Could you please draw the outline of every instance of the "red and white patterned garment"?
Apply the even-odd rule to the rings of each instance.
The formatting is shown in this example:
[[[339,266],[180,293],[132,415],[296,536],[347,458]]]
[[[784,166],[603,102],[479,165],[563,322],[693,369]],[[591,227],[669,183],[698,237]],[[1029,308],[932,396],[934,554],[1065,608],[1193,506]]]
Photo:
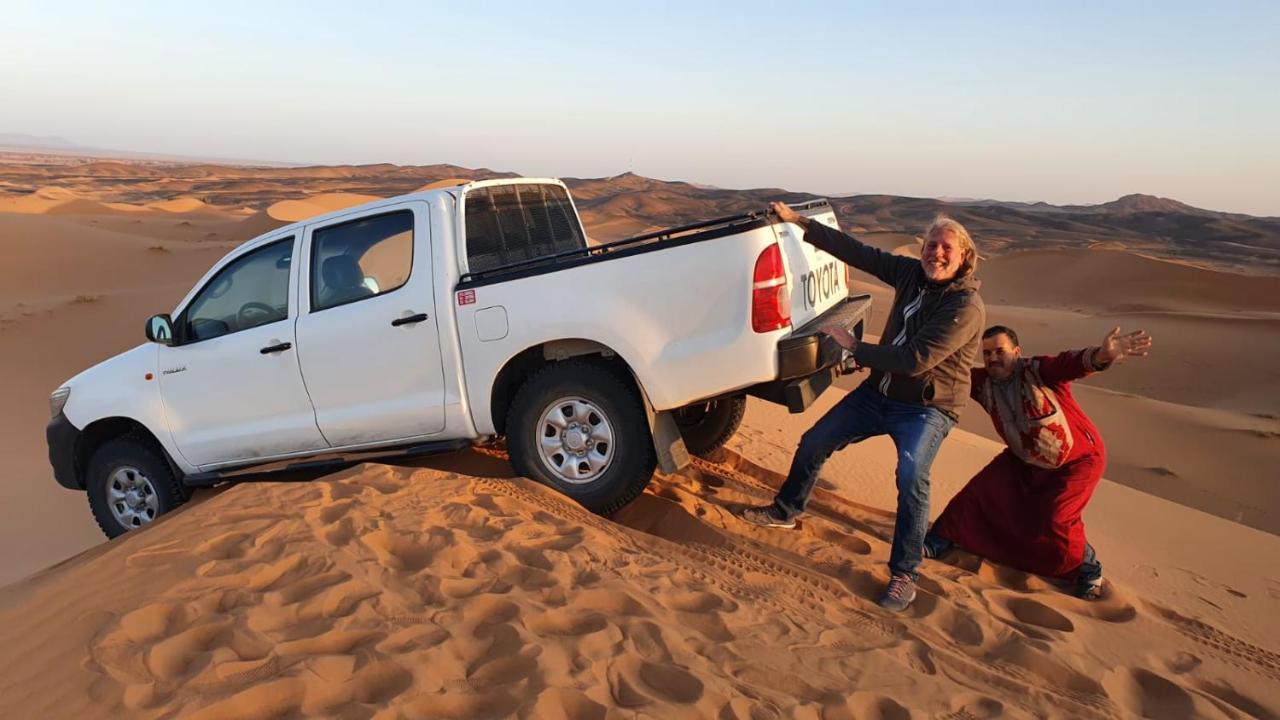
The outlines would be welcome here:
[[[1046,576],[1073,579],[1081,563],[1086,542],[1082,514],[1105,468],[1105,449],[1097,430],[1072,396],[1070,382],[1095,372],[1094,358],[1098,347],[1020,360],[1013,377],[1003,383],[992,381],[985,369],[973,369],[971,394],[988,412],[995,428],[1008,445],[951,500],[932,530],[960,546],[991,561]]]

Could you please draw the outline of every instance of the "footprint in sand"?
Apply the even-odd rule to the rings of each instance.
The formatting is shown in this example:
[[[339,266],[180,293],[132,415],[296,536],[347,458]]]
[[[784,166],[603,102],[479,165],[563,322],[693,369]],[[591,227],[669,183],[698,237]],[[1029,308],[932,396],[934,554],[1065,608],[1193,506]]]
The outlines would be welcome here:
[[[605,629],[609,623],[603,614],[591,612],[585,613],[575,609],[561,608],[525,617],[522,621],[525,628],[540,636],[578,636],[590,634]]]
[[[1183,651],[1179,651],[1171,657],[1163,659],[1162,662],[1166,669],[1175,674],[1184,674],[1190,672],[1198,667],[1202,664],[1202,660],[1198,657],[1190,653]]]
[[[580,691],[570,688],[553,688],[544,689],[536,699],[531,716],[548,720],[602,720],[608,715],[606,707],[592,700]]]
[[[644,662],[640,665],[639,678],[657,695],[675,703],[690,704],[697,702],[703,694],[704,686],[701,680],[683,668],[675,665]]]
[[[1114,584],[1108,583],[1106,587],[1106,594],[1102,600],[1090,601],[1064,596],[1060,596],[1063,608],[1075,614],[1100,620],[1110,623],[1125,623],[1135,620],[1138,614],[1137,608],[1129,602],[1126,595],[1118,588]]]
[[[819,525],[814,528],[814,534],[823,540],[858,555],[869,555],[872,551],[872,547],[868,542],[862,539],[825,525]]]
[[[1073,632],[1075,628],[1071,620],[1056,610],[1034,599],[1021,597],[1011,597],[1003,600],[1003,604],[1010,614],[1020,622],[1042,628],[1064,632]]]
[[[1034,575],[1007,567],[983,561],[977,573],[979,578],[1008,590],[1024,593],[1055,589],[1050,583]]]
[[[1249,715],[1256,718],[1275,718],[1280,717],[1280,711],[1277,707],[1277,700],[1272,698],[1270,703],[1266,704],[1244,694],[1224,680],[1212,680],[1195,683],[1195,687],[1213,698]]]
[[[374,553],[379,563],[388,569],[414,572],[421,569],[431,562],[437,551],[453,544],[451,531],[441,528],[434,528],[424,541],[417,533],[399,531],[385,526],[360,536],[360,541]]]
[[[1163,677],[1146,669],[1121,667],[1111,671],[1103,679],[1103,686],[1111,700],[1125,710],[1139,717],[1171,720],[1198,717],[1195,699],[1186,689]]]
[[[632,656],[624,656],[616,659],[610,666],[607,674],[613,699],[621,707],[635,707],[648,704],[654,699],[679,704],[694,704],[701,698],[704,692],[704,683],[685,668],[674,664],[652,662]]]
[[[856,718],[868,720],[909,720],[913,717],[912,712],[892,698],[880,694],[863,691],[853,692],[846,705]]]
[[[986,720],[1002,717],[1004,713],[1004,704],[997,699],[984,695],[973,693],[964,693],[951,697],[950,706],[954,708],[951,712],[938,716],[938,720]]]
[[[537,660],[527,655],[516,654],[512,656],[496,657],[479,664],[469,672],[467,678],[471,686],[478,691],[487,692],[496,687],[518,683],[534,675],[540,669]]]
[[[942,610],[935,616],[938,627],[957,644],[969,647],[977,647],[982,645],[987,636],[982,627],[974,618],[972,613],[965,610],[948,605],[943,605]]]

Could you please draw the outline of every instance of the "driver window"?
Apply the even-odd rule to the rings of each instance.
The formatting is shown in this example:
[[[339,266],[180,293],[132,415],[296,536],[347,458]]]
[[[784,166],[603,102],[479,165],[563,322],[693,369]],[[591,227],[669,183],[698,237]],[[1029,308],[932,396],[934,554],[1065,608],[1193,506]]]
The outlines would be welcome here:
[[[200,292],[183,313],[185,320],[181,325],[187,342],[201,341],[286,319],[288,315],[288,294],[293,238],[288,238],[257,249],[235,260],[218,273]]]

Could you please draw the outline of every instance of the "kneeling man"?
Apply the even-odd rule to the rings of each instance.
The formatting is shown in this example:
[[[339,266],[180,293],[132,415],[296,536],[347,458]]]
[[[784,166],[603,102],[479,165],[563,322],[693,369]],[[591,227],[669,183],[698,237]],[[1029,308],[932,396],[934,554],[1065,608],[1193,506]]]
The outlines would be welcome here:
[[[1106,455],[1099,432],[1072,396],[1070,383],[1132,356],[1147,356],[1152,340],[1143,330],[1121,335],[1118,326],[1105,336],[1102,346],[1024,359],[1014,330],[999,324],[984,331],[982,345],[984,367],[972,370],[971,396],[985,408],[1007,446],[954,497],[925,538],[924,556],[938,558],[955,544],[992,561],[1040,575],[1076,581],[1077,594],[1087,599],[1101,598],[1102,568],[1086,539],[1081,515],[1104,471]]]

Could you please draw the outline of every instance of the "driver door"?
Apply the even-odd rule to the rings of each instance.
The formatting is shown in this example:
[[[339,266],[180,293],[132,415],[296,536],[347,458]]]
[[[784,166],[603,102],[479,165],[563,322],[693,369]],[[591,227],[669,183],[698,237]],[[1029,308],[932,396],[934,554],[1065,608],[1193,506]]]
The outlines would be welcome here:
[[[177,343],[172,346],[159,346],[158,371],[165,410],[176,446],[189,463],[202,467],[324,449],[329,446],[315,423],[315,414],[301,377],[294,328],[297,315],[295,258],[301,238],[291,235],[265,240],[230,260],[211,276],[173,321]]]

